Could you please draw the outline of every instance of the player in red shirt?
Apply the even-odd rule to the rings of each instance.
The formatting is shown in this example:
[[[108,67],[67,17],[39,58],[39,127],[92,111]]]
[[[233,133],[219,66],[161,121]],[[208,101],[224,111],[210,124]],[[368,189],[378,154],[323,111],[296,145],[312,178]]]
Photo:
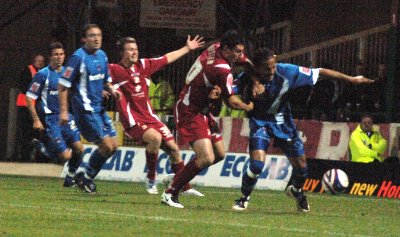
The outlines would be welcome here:
[[[120,114],[121,122],[126,134],[130,137],[136,140],[140,140],[146,142],[146,163],[148,168],[148,172],[147,176],[148,180],[146,188],[149,194],[159,194],[155,183],[157,159],[160,147],[168,153],[171,158],[171,169],[175,174],[184,167],[184,163],[181,158],[179,149],[170,130],[159,119],[153,110],[148,95],[148,89],[151,75],[161,69],[166,65],[175,61],[189,52],[203,46],[204,42],[201,37],[197,36],[192,39],[188,36],[185,46],[178,50],[168,53],[160,58],[149,58],[139,59],[139,53],[137,44],[135,39],[131,37],[125,37],[119,40],[118,46],[121,56],[121,60],[119,64],[110,64],[110,70],[114,87],[117,91],[121,92],[123,96],[117,103],[117,108]],[[204,196],[199,192],[191,188],[188,182],[182,188],[183,193],[199,196]]]
[[[210,100],[209,95],[210,90],[216,87],[219,89],[220,97],[231,107],[237,109],[242,109],[248,111],[252,110],[253,104],[246,104],[233,94],[232,87],[233,75],[232,77],[230,64],[242,59],[243,58],[244,46],[244,41],[240,35],[235,31],[228,31],[219,42],[212,45],[199,56],[187,74],[185,86],[175,107],[175,117],[180,143],[189,143],[196,154],[196,158],[192,159],[184,168],[175,175],[171,185],[162,195],[161,202],[170,206],[179,208],[183,208],[178,199],[179,190],[205,168],[222,160],[225,156],[225,152],[220,131],[210,112],[216,100]]]

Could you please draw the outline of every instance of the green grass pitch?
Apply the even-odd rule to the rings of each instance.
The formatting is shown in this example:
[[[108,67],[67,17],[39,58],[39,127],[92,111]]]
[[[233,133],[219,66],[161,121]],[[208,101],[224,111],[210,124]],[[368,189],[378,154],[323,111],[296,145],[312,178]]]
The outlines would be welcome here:
[[[235,199],[240,196],[240,191],[236,189],[196,187],[207,196],[202,198],[182,195],[179,199],[186,209],[174,209],[160,204],[160,195],[148,195],[142,183],[114,182],[97,181],[98,194],[93,195],[85,193],[76,188],[62,188],[63,179],[11,176],[0,175],[0,236],[148,236],[296,236],[400,236],[400,200],[369,198],[343,195],[343,196],[307,193],[312,212],[305,214],[297,213],[294,201],[288,198],[283,192],[259,190],[253,192],[248,210],[241,212],[235,212],[231,208]],[[162,192],[163,188],[160,184],[158,191]]]

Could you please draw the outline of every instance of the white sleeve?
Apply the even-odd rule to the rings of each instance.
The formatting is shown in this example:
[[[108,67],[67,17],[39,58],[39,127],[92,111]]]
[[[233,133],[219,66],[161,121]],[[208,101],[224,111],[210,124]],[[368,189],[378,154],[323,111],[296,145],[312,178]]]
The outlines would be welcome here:
[[[315,85],[317,82],[319,77],[320,69],[321,68],[318,68],[314,69],[310,69],[312,70],[312,74],[313,84]]]

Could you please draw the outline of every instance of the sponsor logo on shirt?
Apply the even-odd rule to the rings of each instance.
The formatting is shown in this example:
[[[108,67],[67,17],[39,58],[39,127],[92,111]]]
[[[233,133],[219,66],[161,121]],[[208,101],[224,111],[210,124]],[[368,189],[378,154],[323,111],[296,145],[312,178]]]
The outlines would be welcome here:
[[[90,75],[89,77],[89,81],[101,80],[105,78],[105,74],[98,74],[96,75]]]
[[[50,93],[48,94],[53,95],[58,95],[58,91],[50,91]]]
[[[312,75],[311,74],[311,69],[309,68],[303,67],[299,67],[299,72],[308,76]]]
[[[29,90],[34,93],[36,93],[40,87],[40,84],[36,82],[34,82],[31,86]]]

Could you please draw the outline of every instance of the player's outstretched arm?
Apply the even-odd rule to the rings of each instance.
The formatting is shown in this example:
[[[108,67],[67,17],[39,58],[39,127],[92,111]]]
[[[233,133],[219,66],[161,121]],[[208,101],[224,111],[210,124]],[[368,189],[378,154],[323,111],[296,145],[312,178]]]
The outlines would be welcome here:
[[[203,37],[201,37],[198,35],[196,35],[192,40],[190,35],[189,34],[185,46],[177,50],[166,54],[167,59],[168,63],[169,64],[175,61],[191,51],[201,47],[205,45],[204,44]]]
[[[372,84],[374,81],[361,75],[353,77],[337,71],[329,69],[321,68],[320,71],[320,75],[321,75],[349,82],[355,84]],[[320,77],[321,79],[325,77]]]

